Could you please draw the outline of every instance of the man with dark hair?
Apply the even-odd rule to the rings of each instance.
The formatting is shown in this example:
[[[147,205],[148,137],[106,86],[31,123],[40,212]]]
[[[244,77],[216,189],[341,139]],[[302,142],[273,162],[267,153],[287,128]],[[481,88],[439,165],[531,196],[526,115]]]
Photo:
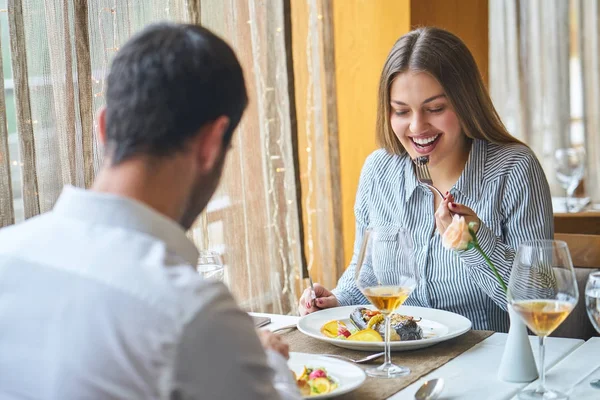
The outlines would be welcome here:
[[[52,211],[21,224],[0,230],[0,399],[252,399],[301,398],[286,363],[288,349],[278,336],[263,332],[259,337],[249,316],[238,307],[223,283],[202,280],[195,270],[199,251],[184,235],[217,188],[231,137],[248,102],[242,70],[230,46],[206,29],[197,26],[165,23],[152,25],[130,39],[116,55],[108,77],[105,108],[98,115],[98,135],[105,148],[105,163],[90,191],[66,186]]]

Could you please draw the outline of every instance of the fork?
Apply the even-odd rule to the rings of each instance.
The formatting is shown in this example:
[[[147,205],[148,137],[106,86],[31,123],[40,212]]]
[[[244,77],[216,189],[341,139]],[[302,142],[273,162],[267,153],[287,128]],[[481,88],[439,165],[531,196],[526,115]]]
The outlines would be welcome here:
[[[290,325],[286,325],[273,330],[272,329],[272,333],[276,333],[279,332],[286,330],[296,329],[297,328],[297,324],[288,324]]]
[[[348,357],[340,355],[330,354],[324,354],[324,356],[343,360],[358,364],[368,362],[377,359],[381,357],[386,353],[383,352],[379,352],[381,353],[376,353],[359,359],[355,359]]]
[[[424,156],[415,158],[413,161],[415,165],[415,168],[418,181],[422,183],[434,191],[444,200],[444,196],[441,191],[434,186],[430,173],[428,169],[427,164],[429,160],[429,156]]]

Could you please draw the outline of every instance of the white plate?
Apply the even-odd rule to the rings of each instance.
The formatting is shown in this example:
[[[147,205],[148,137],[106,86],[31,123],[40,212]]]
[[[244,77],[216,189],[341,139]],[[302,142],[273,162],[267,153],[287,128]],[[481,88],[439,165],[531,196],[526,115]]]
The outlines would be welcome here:
[[[330,393],[305,397],[307,399],[322,399],[329,398],[344,394],[353,391],[364,383],[366,376],[363,370],[354,364],[325,356],[306,353],[302,353],[290,352],[290,357],[288,361],[288,367],[298,375],[302,372],[304,366],[319,368],[325,368],[329,376],[338,383],[338,387]]]
[[[423,330],[424,339],[407,341],[391,341],[391,351],[399,351],[412,350],[427,347],[435,344],[461,335],[470,330],[472,325],[471,321],[463,316],[448,311],[412,306],[401,306],[395,313],[416,317],[422,319],[419,323]],[[371,309],[376,309],[371,305],[363,305],[359,306],[348,306],[325,309],[302,317],[298,323],[298,329],[304,334],[340,347],[357,350],[384,351],[384,342],[367,342],[351,341],[326,337],[319,331],[324,324],[332,320],[340,320],[345,322],[348,326],[352,326],[349,315],[357,307],[365,307]]]

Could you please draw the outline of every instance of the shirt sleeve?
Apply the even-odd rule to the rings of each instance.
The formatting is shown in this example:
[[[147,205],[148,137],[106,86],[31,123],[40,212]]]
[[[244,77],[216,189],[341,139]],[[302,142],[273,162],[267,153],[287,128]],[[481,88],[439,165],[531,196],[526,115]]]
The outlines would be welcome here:
[[[503,222],[502,227],[503,238],[499,237],[487,226],[482,222],[476,236],[482,251],[488,256],[507,286],[512,266],[518,245],[527,240],[552,239],[554,234],[552,206],[550,189],[544,173],[539,162],[532,153],[527,153],[514,167],[508,175],[504,189],[502,205]],[[472,278],[494,301],[502,309],[507,310],[506,295],[491,269],[476,249],[460,252],[460,257]]]
[[[232,296],[224,285],[218,284],[221,288],[184,328],[177,348],[170,392],[170,398],[185,399],[271,399],[300,400],[301,396],[291,372],[287,366],[286,360],[280,354],[270,351],[265,353],[256,332],[251,318],[237,306]]]
[[[369,224],[369,200],[371,196],[373,184],[373,156],[369,156],[366,161],[361,172],[354,210],[356,222],[355,239],[352,259],[348,267],[339,280],[336,288],[332,290],[341,306],[364,304],[369,304],[366,298],[358,288],[355,281],[355,269],[358,256],[362,243],[364,233]]]

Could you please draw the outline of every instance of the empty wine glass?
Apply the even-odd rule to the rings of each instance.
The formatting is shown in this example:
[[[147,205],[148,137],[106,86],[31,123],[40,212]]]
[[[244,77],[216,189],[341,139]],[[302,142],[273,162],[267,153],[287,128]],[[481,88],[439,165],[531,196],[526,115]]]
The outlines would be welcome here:
[[[408,232],[399,228],[375,228],[366,231],[364,235],[361,250],[356,263],[355,278],[357,286],[369,301],[381,312],[385,320],[385,332],[384,336],[385,348],[385,361],[381,366],[367,369],[366,373],[370,376],[381,378],[393,378],[410,374],[410,368],[395,365],[391,362],[390,349],[390,315],[407,299],[418,284],[419,276],[414,257],[414,250],[412,240]]]
[[[513,264],[508,287],[507,297],[510,305],[518,313],[525,323],[539,338],[539,369],[540,383],[537,389],[526,390],[519,393],[519,399],[568,399],[567,395],[545,388],[544,347],[545,338],[553,332],[568,316],[576,305],[578,298],[578,288],[572,262],[567,244],[563,241],[543,240],[523,242],[519,247]]]
[[[600,272],[596,272],[589,275],[585,290],[586,308],[589,318],[597,332],[600,333]],[[600,379],[589,382],[594,387],[600,389]]]
[[[567,195],[565,200],[566,212],[570,212],[570,204],[574,193],[584,175],[585,167],[585,151],[581,148],[562,148],[555,151],[555,163],[556,177],[562,188],[565,189]]]
[[[202,250],[200,252],[196,268],[199,274],[205,279],[210,279],[214,280],[223,281],[224,277],[224,267],[221,255],[218,252],[210,250]]]

